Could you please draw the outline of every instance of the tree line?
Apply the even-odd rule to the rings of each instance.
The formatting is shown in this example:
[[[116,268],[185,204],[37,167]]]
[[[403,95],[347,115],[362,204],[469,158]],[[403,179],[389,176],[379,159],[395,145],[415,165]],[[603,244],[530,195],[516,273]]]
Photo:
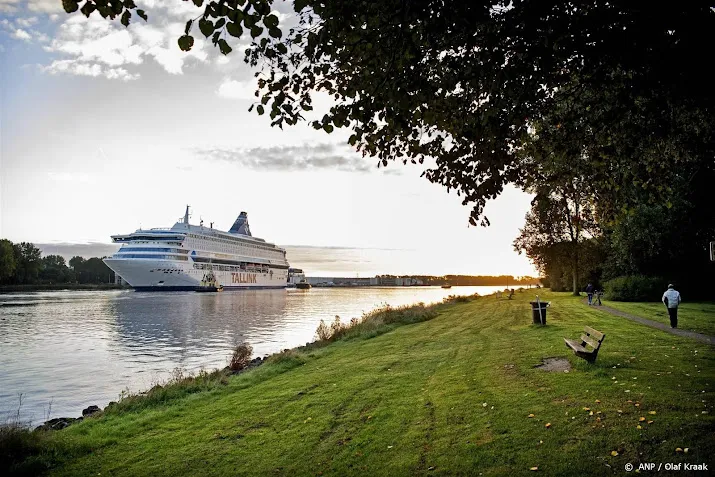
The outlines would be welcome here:
[[[42,257],[41,251],[33,244],[28,242],[14,243],[6,239],[0,239],[0,285],[34,285],[79,283],[80,284],[99,284],[114,283],[114,272],[105,265],[101,258],[93,257],[88,259],[78,256],[71,258],[68,264],[61,255],[49,255]]]
[[[711,278],[715,275],[715,263],[709,260],[709,242],[715,239],[715,210],[712,206],[712,186],[715,182],[714,166],[696,168],[679,165],[670,172],[673,191],[668,201],[652,202],[643,198],[639,204],[629,209],[616,209],[610,193],[590,187],[583,176],[560,188],[558,182],[533,190],[536,194],[524,226],[514,243],[515,250],[525,253],[533,261],[544,278],[543,283],[555,291],[571,290],[575,295],[589,283],[606,292],[609,298],[634,301],[657,300],[670,282],[691,298],[715,299]],[[637,189],[631,193],[639,194]]]
[[[532,285],[540,284],[539,278],[527,276],[515,277],[510,275],[490,276],[451,275],[443,276],[411,276],[415,278],[422,280],[425,285],[430,285],[439,286],[447,284],[457,286],[507,286],[511,287],[515,286]]]

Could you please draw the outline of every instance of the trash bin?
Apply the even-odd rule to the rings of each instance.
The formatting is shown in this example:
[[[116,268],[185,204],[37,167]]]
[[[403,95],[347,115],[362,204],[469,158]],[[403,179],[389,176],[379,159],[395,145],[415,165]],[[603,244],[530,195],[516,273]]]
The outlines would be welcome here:
[[[549,307],[550,302],[543,302],[531,301],[530,303],[532,307],[532,318],[534,324],[546,324],[546,312],[548,305]]]

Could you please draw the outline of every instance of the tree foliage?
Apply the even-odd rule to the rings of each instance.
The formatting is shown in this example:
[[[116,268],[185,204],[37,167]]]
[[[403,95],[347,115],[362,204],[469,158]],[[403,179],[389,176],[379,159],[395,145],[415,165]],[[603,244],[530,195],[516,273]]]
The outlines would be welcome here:
[[[350,144],[382,163],[435,161],[424,174],[431,181],[455,190],[472,209],[470,223],[488,223],[482,212],[487,199],[496,197],[507,183],[521,185],[529,171],[521,151],[533,138],[534,123],[544,120],[567,127],[577,121],[595,167],[590,181],[599,191],[615,191],[614,206],[628,208],[638,199],[627,192],[634,184],[645,191],[648,201],[667,200],[669,166],[712,160],[715,149],[715,120],[713,95],[706,63],[699,52],[712,47],[715,16],[708,3],[700,0],[655,6],[643,0],[578,2],[507,0],[420,0],[293,1],[297,24],[286,30],[272,11],[274,0],[192,0],[201,13],[188,21],[178,47],[187,51],[193,47],[193,35],[202,34],[227,55],[235,38],[251,37],[244,59],[258,70],[257,113],[270,115],[273,126],[293,125],[304,119],[304,112],[312,110],[312,99],[318,91],[331,95],[337,104],[312,126],[330,133],[336,128],[351,127]],[[113,18],[132,12],[143,17],[132,0],[85,0],[81,12]],[[76,11],[80,2],[64,0],[65,11]]]
[[[85,284],[114,283],[114,274],[100,258],[94,257],[87,259],[77,256],[71,259],[68,267],[64,258],[59,255],[48,255],[42,258],[40,249],[31,243],[25,242],[14,244],[10,241],[5,239],[0,239],[0,284],[13,285],[40,284],[61,284],[76,283]]]
[[[16,263],[13,245],[9,240],[1,239],[0,242],[0,284],[14,275],[17,264]]]

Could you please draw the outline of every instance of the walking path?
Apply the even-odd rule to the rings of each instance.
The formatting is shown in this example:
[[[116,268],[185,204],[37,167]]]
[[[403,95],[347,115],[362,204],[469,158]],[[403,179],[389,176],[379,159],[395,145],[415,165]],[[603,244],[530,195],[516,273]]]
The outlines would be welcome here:
[[[593,307],[597,309],[618,316],[655,328],[659,329],[672,334],[697,340],[708,344],[715,345],[715,337],[690,331],[679,329],[673,329],[668,325],[655,321],[637,316],[603,305]]]

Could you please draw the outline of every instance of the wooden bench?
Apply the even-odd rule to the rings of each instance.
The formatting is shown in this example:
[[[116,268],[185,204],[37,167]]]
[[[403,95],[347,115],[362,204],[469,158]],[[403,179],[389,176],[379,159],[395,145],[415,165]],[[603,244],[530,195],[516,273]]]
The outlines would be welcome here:
[[[584,326],[584,334],[581,335],[580,340],[572,340],[564,338],[566,345],[574,351],[575,355],[591,363],[595,362],[598,352],[606,335],[588,326]],[[587,349],[588,346],[593,349]]]

